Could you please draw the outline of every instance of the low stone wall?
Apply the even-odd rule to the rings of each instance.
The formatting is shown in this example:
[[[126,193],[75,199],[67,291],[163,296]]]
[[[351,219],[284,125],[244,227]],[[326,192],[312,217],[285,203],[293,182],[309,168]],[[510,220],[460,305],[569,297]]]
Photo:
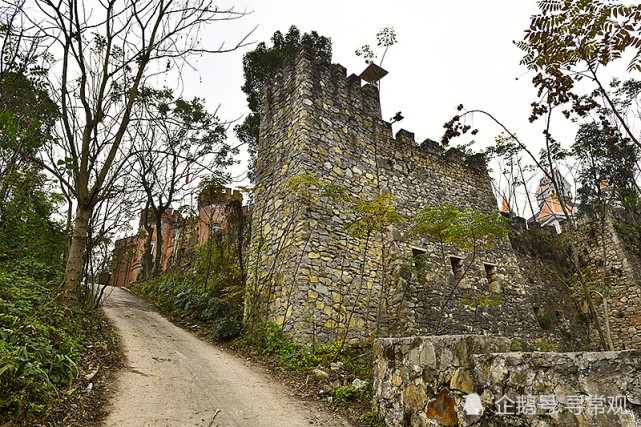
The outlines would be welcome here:
[[[548,352],[509,352],[511,341],[505,337],[451,335],[377,340],[374,345],[374,391],[376,400],[387,425],[428,426],[623,426],[636,427],[641,421],[641,351],[556,353]]]

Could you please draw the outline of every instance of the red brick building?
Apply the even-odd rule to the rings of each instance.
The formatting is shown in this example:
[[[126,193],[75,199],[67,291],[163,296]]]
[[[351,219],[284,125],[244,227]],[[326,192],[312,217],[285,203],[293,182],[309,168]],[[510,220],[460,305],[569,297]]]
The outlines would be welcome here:
[[[200,194],[198,200],[198,217],[193,221],[185,220],[179,212],[169,208],[163,215],[161,223],[163,240],[161,260],[161,267],[164,272],[172,266],[181,250],[189,252],[193,251],[195,245],[201,245],[207,241],[213,231],[228,228],[229,205],[235,201],[242,206],[243,197],[240,192],[227,188],[219,191],[207,191]],[[144,226],[144,210],[140,216],[139,231],[136,235],[117,240],[112,255],[109,284],[113,286],[128,287],[132,282],[136,281],[142,269],[142,260],[145,249],[147,233]],[[157,247],[156,225],[152,224],[151,256],[155,258]],[[243,213],[247,214],[247,208],[243,206]]]

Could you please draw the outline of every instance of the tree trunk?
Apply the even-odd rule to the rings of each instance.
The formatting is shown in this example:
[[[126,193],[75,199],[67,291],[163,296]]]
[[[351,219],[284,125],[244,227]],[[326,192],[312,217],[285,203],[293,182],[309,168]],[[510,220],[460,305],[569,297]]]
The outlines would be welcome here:
[[[162,216],[165,210],[160,208],[156,213],[155,218],[156,232],[156,240],[154,262],[152,273],[152,277],[156,277],[160,275],[163,271],[162,266],[162,253],[163,247],[162,222]]]
[[[79,203],[76,212],[73,234],[66,265],[65,275],[60,297],[61,301],[70,306],[74,304],[76,293],[82,277],[83,261],[84,261],[86,244],[92,208]]]

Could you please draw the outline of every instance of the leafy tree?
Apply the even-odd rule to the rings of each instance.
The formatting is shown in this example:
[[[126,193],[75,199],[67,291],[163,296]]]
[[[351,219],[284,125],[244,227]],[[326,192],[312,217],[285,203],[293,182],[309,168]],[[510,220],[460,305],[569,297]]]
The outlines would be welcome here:
[[[34,166],[14,170],[9,176],[5,177],[7,191],[4,198],[1,202],[2,209],[0,213],[0,261],[6,261],[24,258],[30,258],[51,266],[58,266],[61,262],[66,242],[63,225],[53,218],[61,201],[61,196],[51,191],[51,184],[43,174]]]
[[[25,257],[50,266],[59,264],[65,241],[61,225],[53,218],[60,201],[60,195],[52,192],[51,183],[42,172],[41,168],[32,161],[32,157],[48,138],[58,114],[58,109],[48,93],[46,65],[51,57],[45,53],[40,32],[31,32],[25,20],[23,0],[0,6],[0,127],[0,261],[17,260]]]
[[[180,202],[189,192],[194,182],[193,177],[208,174],[223,175],[223,170],[233,162],[232,154],[238,154],[226,141],[226,130],[215,115],[208,112],[202,100],[198,98],[188,101],[175,97],[170,89],[159,90],[151,88],[143,88],[138,98],[139,119],[132,123],[128,132],[131,139],[137,142],[138,150],[131,160],[135,178],[145,194],[145,205],[143,225],[147,230],[146,252],[143,256],[143,280],[161,272],[162,249],[165,242],[162,233],[162,217],[174,202]],[[156,235],[155,258],[151,259],[151,243],[154,230]]]
[[[635,162],[638,156],[638,151],[634,145],[624,142],[616,129],[602,129],[595,123],[581,124],[572,148],[579,167],[578,174],[578,182],[580,186],[577,191],[581,202],[581,209],[588,211],[593,211],[601,204],[614,202],[623,203],[635,198],[637,194],[634,188],[635,176]]]
[[[10,190],[10,186],[16,177],[10,178],[13,173],[20,173],[21,169],[32,167],[31,157],[49,135],[58,113],[57,107],[51,99],[48,91],[47,78],[47,67],[51,58],[45,51],[40,33],[30,31],[25,21],[24,1],[18,1],[0,7],[0,37],[3,41],[0,45],[0,211]],[[22,178],[34,174],[22,174]]]
[[[527,199],[527,203],[531,217],[535,216],[532,198],[528,189],[529,182],[532,177],[532,173],[536,168],[526,163],[523,159],[522,150],[515,141],[504,133],[495,136],[495,145],[487,148],[484,153],[487,159],[493,158],[498,162],[502,176],[507,180],[507,201],[517,214],[523,211],[519,209],[517,194],[518,188],[522,187]],[[496,194],[506,194],[501,188],[501,183],[495,183],[493,179],[492,183]]]
[[[543,140],[545,145],[540,157],[536,156],[525,142],[520,140],[495,117],[483,110],[463,110],[463,105],[458,106],[460,113],[445,125],[446,131],[442,141],[447,143],[453,138],[469,131],[472,127],[462,121],[475,113],[483,114],[499,125],[530,158],[540,171],[544,173],[553,185],[566,218],[571,218],[571,214],[557,178],[551,171],[555,170],[559,161],[569,154],[551,134],[550,125],[553,112],[560,110],[566,118],[586,117],[591,114],[596,114],[602,129],[621,133],[621,142],[628,142],[641,148],[641,144],[633,130],[632,122],[639,119],[633,114],[627,114],[631,105],[640,92],[630,85],[622,92],[617,89],[610,94],[601,80],[600,69],[623,57],[624,53],[632,51],[633,56],[628,65],[628,71],[641,69],[641,38],[640,34],[641,10],[637,7],[596,0],[539,0],[538,5],[541,13],[533,16],[523,40],[516,44],[525,52],[521,63],[537,73],[532,82],[538,90],[538,97],[532,104],[530,121],[544,120]],[[571,258],[597,330],[602,348],[610,348],[602,329],[582,270],[575,238],[576,224],[572,221],[565,221],[564,226],[571,249]],[[589,95],[576,94],[576,82],[585,79],[594,84],[596,89]],[[617,95],[623,95],[620,103],[617,99]]]
[[[526,53],[520,62],[538,73],[532,81],[544,99],[533,104],[531,120],[544,116],[551,107],[571,104],[563,113],[568,117],[572,114],[583,116],[596,107],[601,106],[608,108],[613,118],[612,122],[620,126],[624,135],[641,149],[641,143],[603,83],[598,70],[623,57],[626,51],[632,50],[632,58],[628,63],[628,71],[641,71],[641,9],[636,6],[628,6],[607,1],[593,0],[539,0],[540,14],[532,16],[530,27],[525,32],[525,38],[516,45]],[[598,90],[590,96],[580,96],[575,93],[575,83],[584,78],[593,82]]]
[[[385,27],[379,31],[376,36],[377,42],[377,46],[384,48],[378,65],[381,67],[389,47],[397,43],[396,34],[393,27]],[[378,58],[378,54],[374,52],[369,44],[365,44],[359,49],[355,51],[356,56],[362,56],[366,63],[367,64],[372,64]]]
[[[345,331],[339,347],[337,350],[335,358],[340,354],[348,337],[349,327],[353,316],[359,303],[359,298],[361,291],[365,286],[365,267],[369,263],[368,252],[371,242],[377,233],[383,233],[389,230],[390,225],[406,223],[406,219],[402,217],[393,204],[395,198],[392,194],[379,195],[370,200],[365,199],[346,193],[341,193],[346,195],[345,199],[353,205],[352,209],[346,212],[355,218],[346,223],[345,227],[349,232],[350,236],[364,240],[364,245],[363,254],[361,257],[361,263],[359,287],[356,291],[356,299],[347,319],[345,323]],[[373,289],[370,289],[367,305],[369,307]],[[383,271],[382,276],[386,277],[385,268],[385,260],[383,260]]]
[[[445,277],[449,276],[448,267],[449,263],[446,254],[446,247],[453,246],[472,252],[466,265],[461,265],[459,274],[455,275],[454,284],[444,283],[444,298],[439,310],[439,318],[436,328],[436,333],[441,333],[447,324],[442,326],[445,311],[475,260],[479,249],[492,248],[508,234],[506,219],[495,213],[489,214],[484,214],[477,210],[468,209],[462,212],[452,204],[446,204],[433,207],[426,206],[410,220],[411,226],[407,235],[424,239],[437,243],[440,251],[441,263]],[[488,305],[493,300],[477,296],[471,297],[470,306]]]
[[[254,177],[259,135],[260,113],[260,96],[263,86],[282,68],[286,61],[294,58],[301,49],[308,49],[314,54],[315,58],[330,61],[332,52],[331,39],[320,35],[315,31],[301,35],[300,30],[295,26],[291,26],[288,32],[283,35],[280,31],[276,31],[271,38],[272,46],[270,47],[264,42],[259,43],[254,50],[246,53],[243,59],[243,69],[245,82],[241,89],[247,96],[248,106],[251,112],[242,123],[236,126],[234,130],[238,138],[242,143],[247,144],[250,160],[248,171],[248,177],[253,181]]]

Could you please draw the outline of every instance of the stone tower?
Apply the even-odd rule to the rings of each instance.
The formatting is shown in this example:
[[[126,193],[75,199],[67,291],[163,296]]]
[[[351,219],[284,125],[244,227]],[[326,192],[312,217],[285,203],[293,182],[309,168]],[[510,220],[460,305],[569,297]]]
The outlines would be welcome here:
[[[317,61],[304,50],[295,60],[286,65],[263,90],[254,210],[252,215],[253,257],[249,283],[249,304],[262,307],[270,320],[283,324],[286,331],[300,341],[333,341],[346,335],[350,338],[392,335],[429,334],[437,321],[438,309],[444,297],[444,283],[453,280],[458,262],[471,262],[470,270],[443,315],[453,317],[451,332],[492,332],[522,338],[539,329],[508,239],[494,249],[477,253],[473,260],[458,248],[448,248],[447,261],[444,266],[436,245],[426,241],[412,241],[404,236],[402,227],[375,234],[368,239],[350,237],[344,226],[350,219],[349,208],[326,197],[303,200],[293,192],[288,180],[305,174],[314,175],[327,184],[339,185],[363,199],[371,200],[380,195],[393,194],[395,207],[407,219],[424,206],[453,202],[459,209],[472,208],[488,213],[497,211],[485,165],[481,163],[466,164],[461,153],[453,149],[443,154],[439,145],[429,139],[418,145],[412,133],[401,130],[393,137],[391,125],[382,120],[378,89],[372,85],[361,86],[361,79],[355,75],[346,76],[346,69],[340,65]],[[402,273],[401,258],[424,252],[432,268],[425,280],[415,283]],[[499,307],[468,309],[459,300],[474,292],[500,296],[503,303]]]

